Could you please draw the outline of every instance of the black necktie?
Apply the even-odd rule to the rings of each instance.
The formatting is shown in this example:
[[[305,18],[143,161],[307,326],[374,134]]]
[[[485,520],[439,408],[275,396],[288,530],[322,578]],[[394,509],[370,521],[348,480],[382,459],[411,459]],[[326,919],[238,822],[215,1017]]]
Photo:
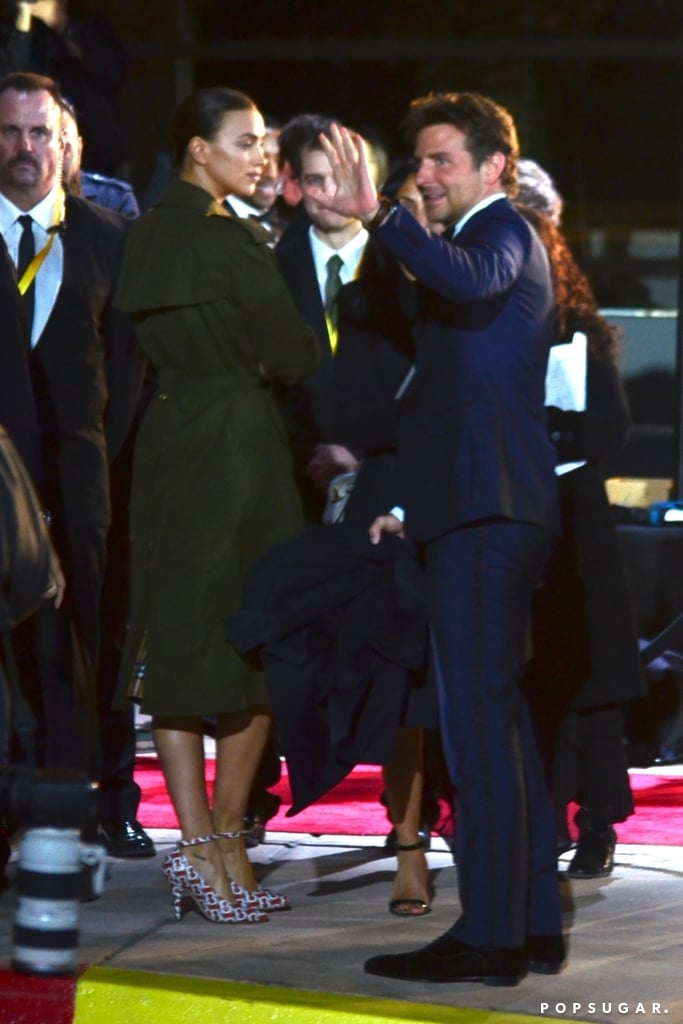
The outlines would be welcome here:
[[[338,293],[342,284],[340,273],[343,261],[339,255],[335,254],[327,261],[327,277],[325,285],[324,294],[325,312],[333,328],[336,329],[337,325],[337,305]]]
[[[30,215],[23,215],[17,219],[22,226],[22,234],[20,238],[18,250],[17,275],[19,282],[35,256],[35,245],[32,227],[33,222]],[[33,317],[35,296],[35,278],[23,296],[23,301],[30,337]]]

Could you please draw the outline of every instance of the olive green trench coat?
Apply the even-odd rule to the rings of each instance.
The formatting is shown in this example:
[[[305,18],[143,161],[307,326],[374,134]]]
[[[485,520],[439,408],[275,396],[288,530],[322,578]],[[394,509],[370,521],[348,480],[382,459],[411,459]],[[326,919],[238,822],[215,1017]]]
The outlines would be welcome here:
[[[268,382],[293,382],[309,375],[317,365],[316,341],[299,317],[267,245],[268,236],[259,226],[233,218],[201,188],[180,180],[169,187],[159,205],[136,222],[129,237],[116,304],[133,315],[139,344],[158,372],[158,388],[145,414],[136,443],[131,500],[131,607],[117,702],[136,695],[144,711],[161,716],[214,715],[268,702],[264,672],[235,651],[224,636],[223,617],[239,607],[245,573],[261,553],[302,530],[301,509],[292,474],[289,446]]]

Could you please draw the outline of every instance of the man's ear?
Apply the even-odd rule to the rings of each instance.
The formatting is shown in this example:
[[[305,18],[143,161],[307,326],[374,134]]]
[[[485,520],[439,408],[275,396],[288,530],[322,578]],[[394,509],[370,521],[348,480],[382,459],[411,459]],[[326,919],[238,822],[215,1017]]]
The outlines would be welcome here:
[[[493,185],[500,179],[504,172],[506,165],[506,158],[504,154],[500,152],[494,152],[484,159],[482,166],[485,181],[488,186]]]

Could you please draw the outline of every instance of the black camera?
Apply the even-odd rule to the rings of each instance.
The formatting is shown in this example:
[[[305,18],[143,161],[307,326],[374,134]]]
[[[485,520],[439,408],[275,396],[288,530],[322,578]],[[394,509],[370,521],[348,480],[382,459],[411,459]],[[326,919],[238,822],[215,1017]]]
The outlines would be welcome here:
[[[89,821],[97,817],[97,784],[77,774],[12,766],[0,769],[0,823],[9,831],[19,828],[48,827],[83,829]]]

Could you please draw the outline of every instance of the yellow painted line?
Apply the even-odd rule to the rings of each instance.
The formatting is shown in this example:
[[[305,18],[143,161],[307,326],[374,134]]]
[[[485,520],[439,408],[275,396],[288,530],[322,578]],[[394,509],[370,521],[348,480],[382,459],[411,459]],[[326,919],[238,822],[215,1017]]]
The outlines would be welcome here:
[[[446,1006],[305,991],[235,982],[94,967],[87,970],[78,983],[73,1024],[239,1024],[539,1024],[539,1017]]]

